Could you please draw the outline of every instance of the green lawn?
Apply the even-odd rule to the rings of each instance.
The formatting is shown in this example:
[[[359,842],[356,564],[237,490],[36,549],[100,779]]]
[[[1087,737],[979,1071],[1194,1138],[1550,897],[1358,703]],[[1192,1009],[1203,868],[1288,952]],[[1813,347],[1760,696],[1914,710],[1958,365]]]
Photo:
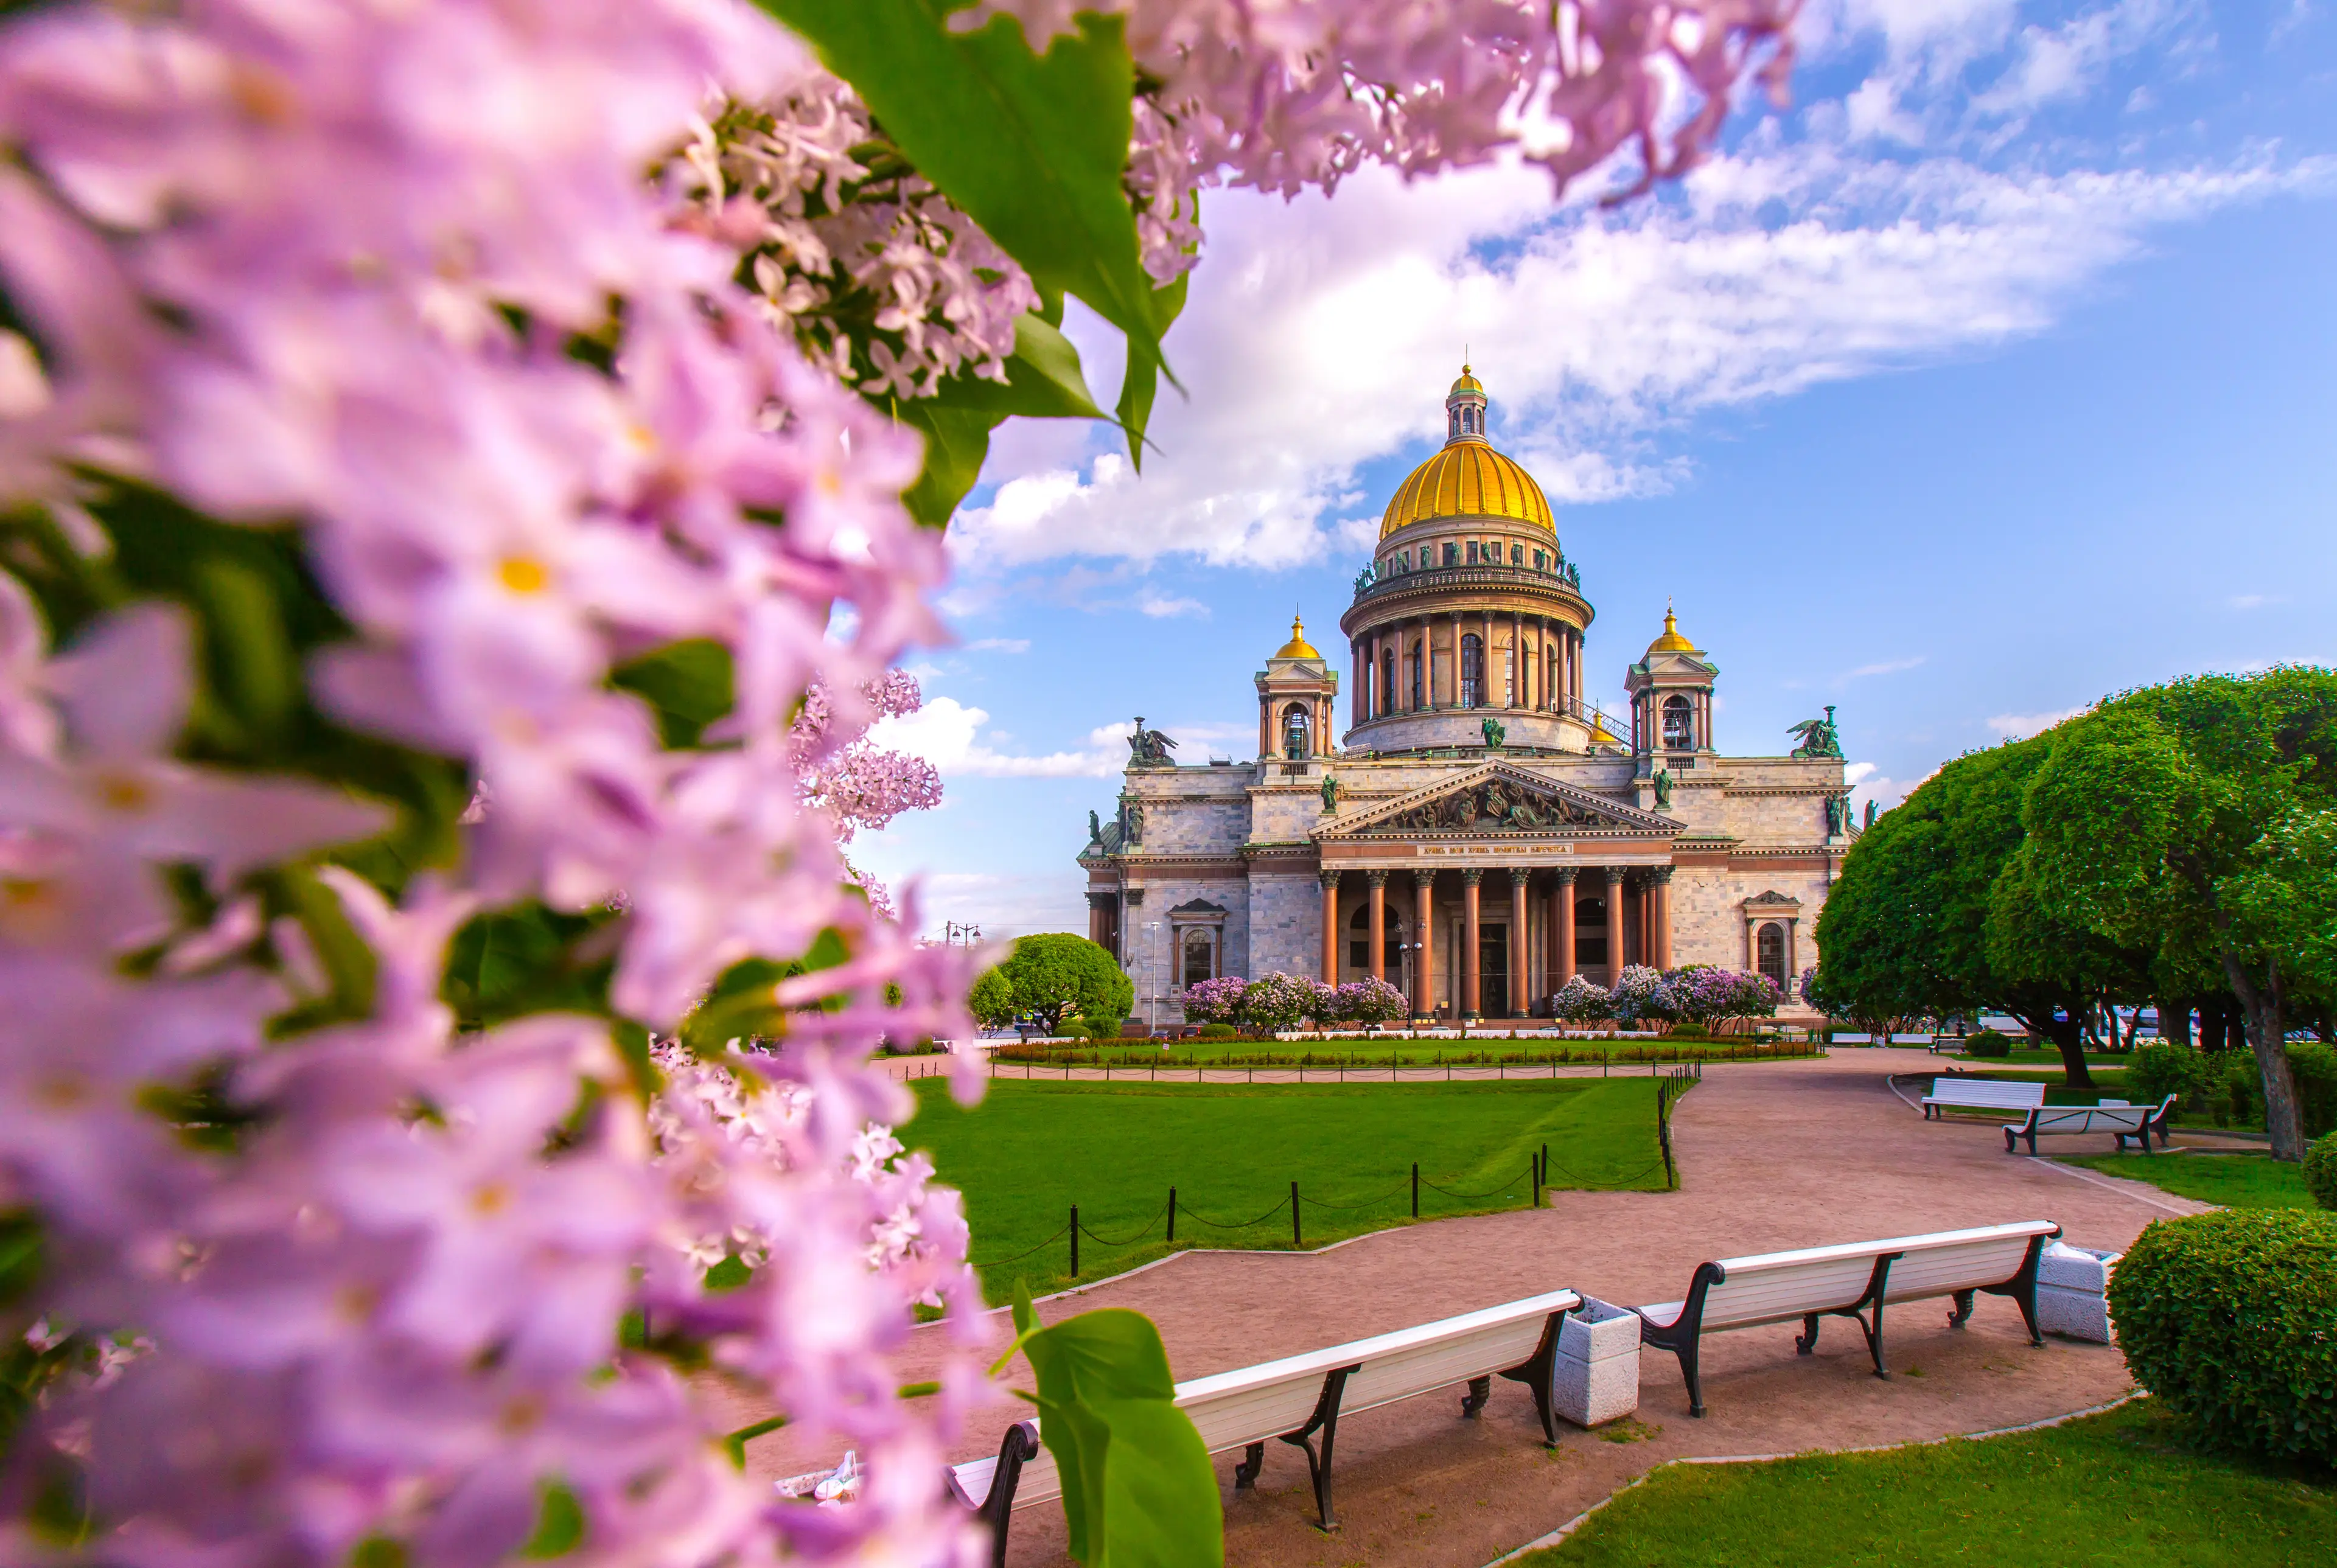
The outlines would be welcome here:
[[[1195,1066],[1319,1065],[1387,1066],[1393,1059],[1407,1066],[1458,1065],[1597,1066],[1610,1062],[1615,1072],[1635,1071],[1644,1076],[1649,1066],[1700,1060],[1807,1059],[1820,1049],[1796,1042],[1707,1041],[1513,1038],[1497,1033],[1453,1039],[1204,1040],[1153,1041],[1104,1041],[1030,1047],[1027,1057],[1038,1067],[1110,1064],[1189,1071]],[[1002,1075],[1025,1057],[1011,1041],[1001,1051]]]
[[[2313,1201],[2305,1187],[2300,1164],[2278,1162],[2259,1154],[2158,1154],[2148,1155],[2062,1156],[2064,1163],[2084,1166],[2108,1174],[2148,1183],[2178,1196],[2233,1208],[2312,1208]]]
[[[1528,1162],[1546,1143],[1558,1188],[1660,1190],[1666,1181],[1656,1130],[1657,1087],[1644,1077],[1447,1084],[1215,1086],[993,1081],[974,1110],[956,1106],[941,1078],[912,1083],[920,1111],[900,1136],[932,1154],[940,1179],[964,1192],[974,1261],[992,1300],[1004,1300],[1019,1277],[1037,1294],[1069,1282],[1069,1207],[1081,1210],[1080,1278],[1096,1279],[1164,1254],[1167,1191],[1178,1189],[1178,1246],[1290,1247],[1289,1183],[1299,1182],[1305,1246],[1409,1222],[1411,1163],[1422,1167],[1422,1219],[1523,1206],[1531,1201]]]
[[[2328,1473],[2273,1467],[2195,1449],[2178,1419],[2143,1399],[2097,1417],[2033,1433],[1861,1455],[1814,1456],[1763,1464],[1670,1466],[1616,1499],[1560,1545],[1522,1559],[1521,1568],[1779,1568],[2040,1563],[2130,1564],[2158,1563],[2273,1568],[2328,1560],[2337,1535],[2337,1489]]]

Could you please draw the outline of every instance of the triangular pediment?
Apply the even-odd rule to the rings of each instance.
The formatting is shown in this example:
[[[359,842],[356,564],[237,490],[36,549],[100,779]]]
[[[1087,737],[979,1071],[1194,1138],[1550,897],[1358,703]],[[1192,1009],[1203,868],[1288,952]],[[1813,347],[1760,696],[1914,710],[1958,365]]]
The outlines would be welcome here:
[[[1681,832],[1680,823],[1533,773],[1505,761],[1495,761],[1354,814],[1327,820],[1315,831],[1316,839],[1473,837],[1495,835],[1626,837],[1659,834],[1667,838]]]

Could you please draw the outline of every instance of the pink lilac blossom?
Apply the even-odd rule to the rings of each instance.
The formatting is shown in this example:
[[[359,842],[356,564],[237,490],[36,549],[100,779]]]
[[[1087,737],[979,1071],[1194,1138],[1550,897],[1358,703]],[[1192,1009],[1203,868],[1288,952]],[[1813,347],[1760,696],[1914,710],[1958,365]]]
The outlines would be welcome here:
[[[1779,97],[1793,58],[1789,34],[1800,0],[983,0],[953,20],[970,28],[998,14],[1015,17],[1034,44],[1071,30],[1077,12],[1122,15],[1140,79],[1127,183],[1138,206],[1146,267],[1164,282],[1190,267],[1197,252],[1198,190],[1222,182],[1294,196],[1306,188],[1331,189],[1366,162],[1388,163],[1411,177],[1483,162],[1510,146],[1549,169],[1560,188],[1628,145],[1637,147],[1643,173],[1632,193],[1690,170],[1709,152],[1737,83],[1750,74]],[[1697,94],[1693,112],[1681,113],[1681,88]]]
[[[276,0],[200,0],[180,7],[61,5],[12,16],[0,38],[0,280],[41,355],[7,352],[0,502],[45,505],[70,535],[89,469],[135,476],[226,521],[297,524],[325,588],[357,635],[308,672],[317,697],[346,724],[466,761],[483,789],[459,873],[414,881],[396,903],[347,872],[320,872],[375,959],[371,1015],[275,1041],[270,1023],[324,980],[299,921],[261,918],[247,874],[375,831],[378,809],[295,779],[218,773],[176,760],[193,656],[180,611],[132,603],[52,658],[21,592],[0,593],[0,1185],[41,1217],[47,1270],[24,1314],[157,1347],[102,1386],[54,1385],[12,1456],[21,1493],[46,1447],[87,1457],[97,1555],[136,1563],[340,1563],[376,1534],[430,1562],[486,1564],[513,1553],[556,1481],[578,1501],[584,1561],[673,1564],[790,1554],[963,1562],[978,1544],[931,1483],[951,1417],[980,1397],[972,1362],[953,1362],[932,1409],[899,1400],[889,1365],[920,1300],[977,1307],[953,1201],[868,1130],[905,1115],[904,1092],[865,1066],[880,1038],[963,1033],[964,955],[920,946],[846,887],[834,816],[806,800],[789,715],[815,682],[835,692],[828,751],[848,756],[904,646],[931,638],[940,542],[899,507],[919,454],[728,282],[738,258],[640,176],[679,145],[709,86],[752,97],[807,69],[790,40],[729,0],[504,0],[415,6]],[[440,994],[449,937],[474,911],[528,898],[612,918],[613,1006],[642,1025],[670,1027],[737,959],[804,952],[823,929],[845,934],[846,961],[787,990],[787,1035],[733,1073],[797,1113],[750,1141],[685,1092],[646,1118],[608,1021],[541,1013],[459,1038]],[[689,1345],[774,1409],[867,1456],[871,1481],[849,1510],[797,1507],[758,1494],[722,1454],[714,1413],[663,1344]],[[689,638],[728,649],[738,702],[707,749],[667,750],[642,704],[607,684],[617,663]],[[219,1147],[182,1138],[167,1108],[201,1084],[253,1118]],[[740,1289],[709,1294],[687,1244],[752,1235],[762,1264]],[[161,890],[164,862],[198,873],[220,911],[195,930]],[[165,958],[142,979],[117,960],[160,940]],[[617,344],[612,367],[569,352],[577,337]],[[628,1312],[666,1339],[621,1342]]]

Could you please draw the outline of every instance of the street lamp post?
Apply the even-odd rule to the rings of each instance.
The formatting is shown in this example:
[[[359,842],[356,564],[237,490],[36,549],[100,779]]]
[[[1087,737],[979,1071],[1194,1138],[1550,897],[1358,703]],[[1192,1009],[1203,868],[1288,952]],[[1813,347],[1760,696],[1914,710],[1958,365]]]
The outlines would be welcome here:
[[[1158,956],[1158,940],[1148,940],[1148,954],[1156,959],[1152,982],[1155,989],[1146,995],[1148,1036],[1157,1030],[1157,1004],[1162,979]],[[1145,921],[1147,932],[1158,932],[1161,921]]]

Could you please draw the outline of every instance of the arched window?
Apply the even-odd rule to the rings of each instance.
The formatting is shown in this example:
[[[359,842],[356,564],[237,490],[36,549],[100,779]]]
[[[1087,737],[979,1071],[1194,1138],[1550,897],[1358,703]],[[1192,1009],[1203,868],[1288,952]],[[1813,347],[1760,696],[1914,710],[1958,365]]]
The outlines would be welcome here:
[[[1562,706],[1555,699],[1560,688],[1560,655],[1553,648],[1548,654],[1548,667],[1544,687],[1545,700],[1543,705],[1545,708],[1555,711]]]
[[[1785,932],[1782,924],[1774,921],[1762,924],[1756,934],[1757,969],[1784,990],[1786,980]]]
[[[1665,701],[1662,707],[1661,722],[1663,743],[1667,749],[1689,750],[1696,747],[1694,717],[1690,699],[1683,695],[1675,695]]]
[[[1294,702],[1286,708],[1282,725],[1285,755],[1290,758],[1304,758],[1312,754],[1309,740],[1309,722],[1305,706]]]
[[[1189,988],[1216,978],[1215,946],[1211,932],[1206,928],[1188,929],[1183,938],[1181,970],[1183,985]]]
[[[1381,659],[1381,676],[1376,697],[1377,705],[1375,716],[1387,716],[1393,710],[1396,662],[1394,651],[1391,648],[1383,648]]]
[[[1482,639],[1475,633],[1462,635],[1461,648],[1461,705],[1468,708],[1484,704],[1484,655]]]
[[[1409,708],[1418,711],[1426,706],[1423,695],[1423,665],[1424,650],[1417,643],[1409,656]]]
[[[1517,680],[1517,650],[1514,645],[1503,645],[1501,664],[1503,694],[1503,706],[1518,706]]]

